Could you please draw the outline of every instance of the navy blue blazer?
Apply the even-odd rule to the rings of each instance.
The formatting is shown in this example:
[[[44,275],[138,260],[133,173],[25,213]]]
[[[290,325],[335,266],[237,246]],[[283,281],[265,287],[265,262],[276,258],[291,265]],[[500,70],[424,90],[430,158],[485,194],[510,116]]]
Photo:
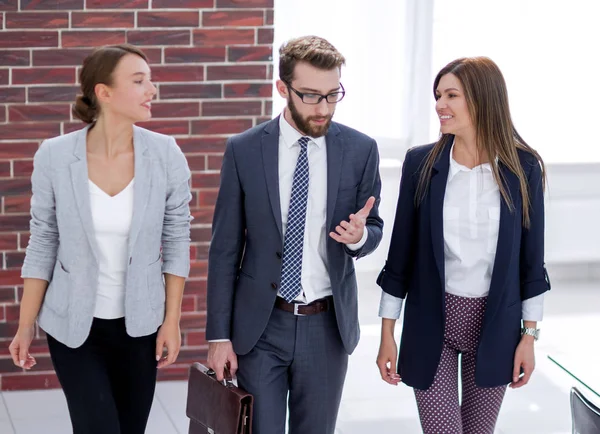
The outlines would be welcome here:
[[[445,317],[445,281],[443,225],[443,205],[449,167],[449,154],[453,140],[449,140],[433,167],[430,185],[423,201],[415,206],[415,194],[424,160],[433,148],[432,144],[413,148],[408,151],[403,165],[399,196],[388,258],[377,282],[385,292],[397,297],[406,298],[404,319],[398,363],[398,372],[405,384],[423,391],[431,386],[440,360],[443,344]],[[500,162],[499,170],[515,206],[513,211],[501,200],[499,235],[480,343],[477,350],[475,381],[478,387],[494,387],[510,383],[512,379],[514,356],[520,337],[522,301],[550,290],[549,280],[544,266],[544,205],[541,169],[537,159],[530,153],[519,150],[518,154],[528,182],[530,194],[530,229],[522,226],[522,198],[518,177]]]

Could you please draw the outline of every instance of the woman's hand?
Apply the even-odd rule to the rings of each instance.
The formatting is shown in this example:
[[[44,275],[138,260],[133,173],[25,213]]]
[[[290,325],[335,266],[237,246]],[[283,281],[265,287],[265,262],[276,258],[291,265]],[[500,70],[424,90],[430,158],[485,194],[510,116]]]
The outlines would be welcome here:
[[[156,345],[156,359],[158,363],[157,368],[160,369],[172,364],[177,360],[181,345],[181,333],[178,321],[165,320],[165,321],[160,328],[157,336]],[[163,357],[163,349],[165,346],[167,350],[167,354]]]
[[[382,380],[389,384],[397,386],[401,379],[397,372],[397,362],[398,352],[396,343],[393,334],[387,333],[382,333],[378,356],[376,362],[379,369]]]
[[[533,336],[523,335],[519,344],[516,350],[514,359],[513,380],[509,387],[514,389],[522,387],[528,383],[535,368],[534,341]],[[522,367],[524,375],[519,378]]]
[[[13,363],[17,366],[29,370],[36,364],[35,358],[28,352],[35,333],[35,328],[32,324],[31,326],[20,326],[12,342],[9,347],[9,350],[13,360]]]

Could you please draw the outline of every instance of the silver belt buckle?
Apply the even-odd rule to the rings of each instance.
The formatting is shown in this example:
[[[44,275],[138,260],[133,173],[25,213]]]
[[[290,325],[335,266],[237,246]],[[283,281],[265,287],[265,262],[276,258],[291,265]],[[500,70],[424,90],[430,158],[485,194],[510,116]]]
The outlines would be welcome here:
[[[302,314],[298,312],[299,305],[300,306],[304,306],[307,304],[295,303],[294,304],[294,315],[299,316],[307,316],[304,314]]]

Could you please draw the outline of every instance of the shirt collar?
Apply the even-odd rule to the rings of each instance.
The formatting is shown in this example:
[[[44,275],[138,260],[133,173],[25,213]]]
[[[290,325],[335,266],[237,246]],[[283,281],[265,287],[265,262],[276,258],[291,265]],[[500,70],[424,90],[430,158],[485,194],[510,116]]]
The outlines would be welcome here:
[[[462,171],[466,172],[470,172],[474,170],[481,170],[481,171],[485,170],[491,173],[492,171],[491,165],[489,163],[485,163],[480,165],[475,168],[471,169],[465,166],[460,164],[454,160],[453,156],[454,140],[453,142],[450,151],[449,157],[450,161],[449,176],[448,181],[452,180],[455,175]],[[498,160],[496,157],[496,163]]]
[[[297,144],[298,140],[304,136],[298,131],[288,123],[284,116],[284,112],[282,112],[279,121],[280,135],[283,139],[285,145],[289,148]],[[325,145],[325,137],[323,136],[315,138],[309,136],[312,143],[316,144],[318,148],[320,148]]]

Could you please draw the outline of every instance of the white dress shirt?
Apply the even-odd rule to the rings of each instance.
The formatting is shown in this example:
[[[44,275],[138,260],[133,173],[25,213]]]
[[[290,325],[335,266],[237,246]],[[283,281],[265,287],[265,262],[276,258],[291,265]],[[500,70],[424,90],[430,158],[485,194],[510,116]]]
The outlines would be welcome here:
[[[325,137],[311,138],[307,148],[309,171],[309,183],[303,249],[301,279],[302,291],[295,301],[303,303],[308,303],[332,294],[330,276],[329,278],[326,244],[329,236],[326,226],[327,196],[327,154]],[[282,227],[284,238],[287,227],[288,211],[291,196],[294,173],[300,151],[298,140],[304,136],[289,124],[282,113],[279,123],[280,131],[278,157],[280,203],[282,218]],[[368,232],[365,227],[362,238],[358,243],[347,246],[353,250],[358,250],[366,241]]]
[[[456,296],[472,298],[488,296],[496,252],[500,220],[500,193],[489,163],[480,165],[471,169],[456,162],[453,157],[453,144],[450,153],[450,163],[443,208],[444,263],[445,267],[445,291]],[[403,300],[382,291],[379,316],[398,320]],[[540,321],[543,316],[543,294],[522,302],[522,319],[532,321]]]
[[[89,185],[90,201],[93,224],[99,255],[99,274],[94,317],[105,319],[113,319],[125,317],[125,291],[126,273],[128,262],[128,241],[133,212],[133,188],[134,180],[118,194],[111,197],[90,180]]]

